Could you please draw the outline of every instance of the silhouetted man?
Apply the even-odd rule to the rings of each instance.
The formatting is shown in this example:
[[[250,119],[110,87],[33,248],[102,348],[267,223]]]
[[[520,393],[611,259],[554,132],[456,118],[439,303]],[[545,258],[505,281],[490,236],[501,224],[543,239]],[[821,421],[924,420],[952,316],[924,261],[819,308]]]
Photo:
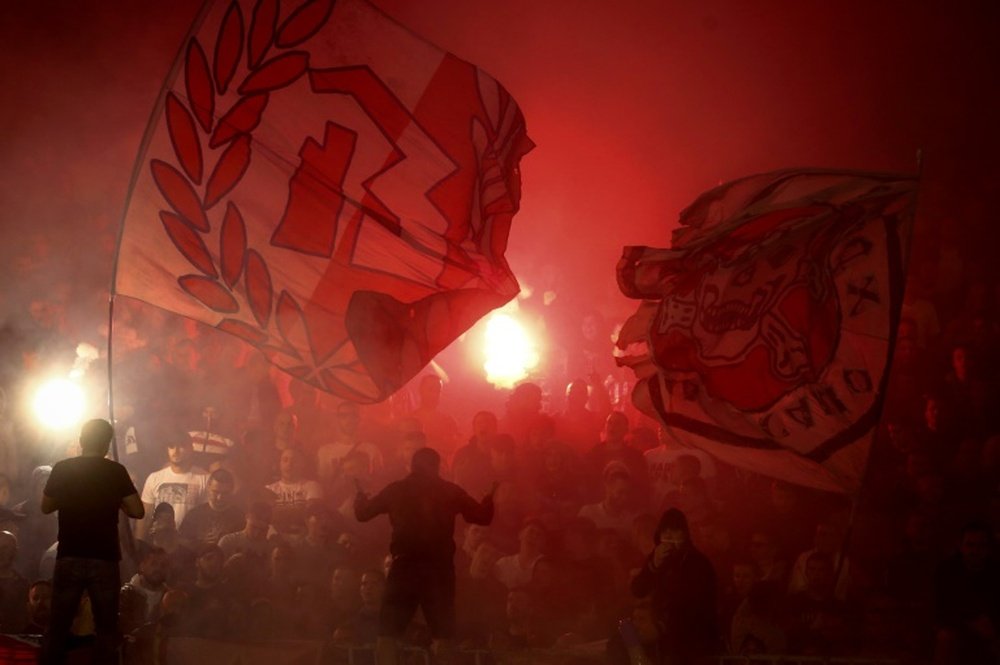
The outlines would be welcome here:
[[[476,502],[461,487],[440,478],[440,455],[432,448],[420,448],[412,457],[410,474],[402,480],[392,483],[371,499],[359,489],[354,506],[356,518],[364,523],[381,514],[388,514],[392,527],[390,550],[393,559],[388,575],[384,599],[379,615],[377,662],[381,665],[397,663],[396,643],[407,627],[418,606],[422,608],[438,651],[444,648],[453,636],[455,627],[454,519],[459,513],[469,523],[488,525],[493,519],[493,490],[480,502]]]
[[[64,662],[67,638],[83,592],[87,591],[91,603],[97,636],[94,663],[117,663],[119,578],[118,510],[122,510],[129,518],[142,519],[145,509],[124,466],[105,458],[114,432],[112,426],[105,420],[95,419],[84,424],[80,436],[81,456],[61,461],[55,465],[45,487],[41,505],[42,512],[48,514],[58,510],[59,539],[54,576],[50,626],[41,662],[52,664]]]

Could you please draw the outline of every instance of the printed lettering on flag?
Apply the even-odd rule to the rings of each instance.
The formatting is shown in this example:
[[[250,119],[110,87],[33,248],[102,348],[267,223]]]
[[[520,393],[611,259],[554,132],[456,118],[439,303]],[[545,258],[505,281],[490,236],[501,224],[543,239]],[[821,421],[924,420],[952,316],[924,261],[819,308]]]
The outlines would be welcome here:
[[[391,394],[485,313],[511,299],[520,289],[504,257],[510,222],[520,203],[519,159],[532,148],[520,110],[505,89],[482,70],[422,40],[364,0],[221,0],[209,3],[182,54],[140,158],[119,245],[115,293],[140,299],[238,336],[262,350],[278,367],[318,388],[361,403],[380,400]]]
[[[639,379],[633,398],[639,408],[659,419],[679,446],[698,447],[727,463],[800,484],[835,491],[857,491],[881,409],[905,278],[906,253],[912,222],[915,179],[891,175],[797,170],[758,175],[730,183],[704,194],[683,213],[670,250],[627,246],[618,267],[619,284],[626,295],[645,301],[619,334],[620,363],[634,368]]]

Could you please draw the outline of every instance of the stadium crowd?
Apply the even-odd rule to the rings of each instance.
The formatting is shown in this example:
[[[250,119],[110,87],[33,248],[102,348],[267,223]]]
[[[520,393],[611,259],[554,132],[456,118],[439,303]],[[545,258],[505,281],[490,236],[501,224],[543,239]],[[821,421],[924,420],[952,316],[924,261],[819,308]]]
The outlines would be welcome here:
[[[357,487],[371,493],[407,475],[414,451],[431,446],[444,458],[442,474],[478,499],[497,485],[491,525],[460,524],[456,532],[457,645],[500,653],[598,644],[608,662],[685,662],[715,654],[794,654],[895,659],[902,663],[997,663],[1000,656],[1000,574],[994,544],[1000,520],[1000,425],[996,376],[1000,365],[1000,284],[963,258],[962,240],[946,233],[912,264],[885,410],[859,501],[789,485],[718,463],[698,450],[678,448],[651,421],[613,401],[600,372],[570,380],[564,394],[528,381],[511,390],[504,409],[453,413],[444,408],[451,386],[430,372],[412,382],[413,403],[370,406],[332,402],[297,380],[283,389],[265,360],[221,335],[193,335],[181,324],[159,344],[137,344],[121,353],[117,437],[119,453],[146,505],[146,516],[124,542],[120,619],[128,662],[154,662],[155,646],[174,636],[254,642],[287,639],[324,641],[335,659],[337,645],[374,643],[388,566],[389,524],[355,520]],[[73,450],[42,451],[14,408],[0,408],[0,633],[38,634],[46,630],[57,519],[38,510],[50,465]],[[5,342],[7,391],[15,390],[27,346],[59,340],[59,327],[42,311],[30,313],[46,335]],[[91,628],[85,601],[73,630],[83,645]],[[430,642],[425,624],[415,621],[406,639],[417,646]],[[664,566],[665,555],[684,550],[682,562]],[[125,322],[145,313],[126,307]]]

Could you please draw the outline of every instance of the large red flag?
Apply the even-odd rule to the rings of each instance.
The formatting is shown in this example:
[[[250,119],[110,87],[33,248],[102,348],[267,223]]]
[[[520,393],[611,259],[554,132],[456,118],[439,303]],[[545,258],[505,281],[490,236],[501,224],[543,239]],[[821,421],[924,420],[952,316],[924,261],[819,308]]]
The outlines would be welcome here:
[[[521,112],[506,90],[485,72],[424,41],[363,0],[222,0],[209,3],[185,48],[146,138],[121,236],[114,290],[235,334],[263,350],[277,366],[319,388],[355,401],[375,401],[390,395],[482,315],[512,298],[520,289],[504,258],[510,222],[520,200],[519,160],[531,147]]]
[[[916,184],[913,178],[890,175],[812,170],[792,170],[747,177],[707,192],[683,212],[670,249],[626,247],[618,268],[619,283],[625,295],[645,301],[623,328],[617,343],[625,352],[619,363],[633,367],[639,379],[633,399],[640,409],[658,418],[679,445],[697,447],[730,464],[803,485],[853,494],[859,487],[882,404],[901,301]]]

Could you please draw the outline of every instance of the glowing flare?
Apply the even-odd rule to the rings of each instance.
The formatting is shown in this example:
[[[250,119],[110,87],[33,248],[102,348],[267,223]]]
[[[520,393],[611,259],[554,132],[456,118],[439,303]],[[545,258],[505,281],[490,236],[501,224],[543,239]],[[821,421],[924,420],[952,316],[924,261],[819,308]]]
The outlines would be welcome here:
[[[53,379],[41,385],[36,393],[33,405],[35,415],[43,425],[52,429],[64,429],[78,424],[82,417],[85,405],[83,391],[79,385],[68,379]]]
[[[499,387],[510,388],[517,382],[527,377],[530,370],[539,364],[539,355],[535,344],[521,324],[508,313],[494,313],[487,323],[485,333],[485,352],[486,360],[483,366],[486,372],[488,381]]]

